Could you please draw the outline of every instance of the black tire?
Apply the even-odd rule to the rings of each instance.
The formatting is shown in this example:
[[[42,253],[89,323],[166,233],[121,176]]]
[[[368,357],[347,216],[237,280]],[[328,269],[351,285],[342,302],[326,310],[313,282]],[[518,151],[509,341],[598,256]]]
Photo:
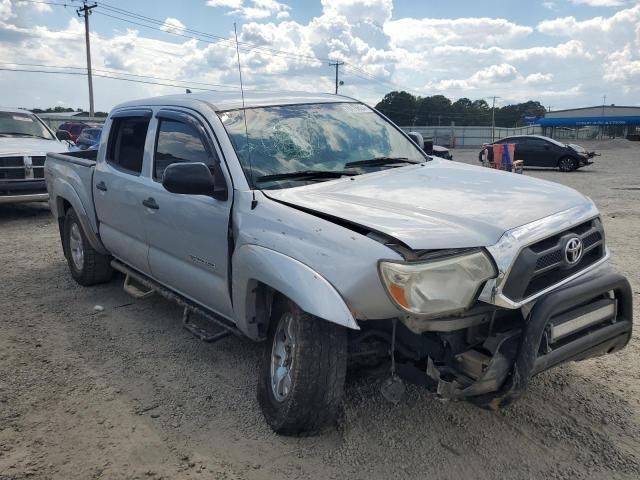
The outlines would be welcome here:
[[[275,433],[286,435],[315,435],[335,422],[343,396],[347,362],[347,333],[345,328],[304,312],[294,303],[286,299],[278,299],[274,306],[268,338],[264,350],[258,383],[258,400],[266,420]],[[285,397],[280,399],[276,399],[276,387],[272,387],[272,357],[276,334],[282,322],[286,322],[288,317],[295,340],[290,371],[290,387]]]
[[[72,276],[77,283],[84,286],[88,286],[106,282],[110,280],[114,270],[110,267],[111,256],[101,254],[92,247],[87,238],[76,213],[73,208],[69,208],[66,213],[64,223],[64,246],[65,254]],[[72,244],[79,241],[82,249],[82,254],[81,259],[77,256],[75,261],[73,255]]]
[[[578,167],[578,163],[574,158],[570,157],[564,157],[559,160],[558,165],[560,171],[565,172],[570,172],[576,170]]]

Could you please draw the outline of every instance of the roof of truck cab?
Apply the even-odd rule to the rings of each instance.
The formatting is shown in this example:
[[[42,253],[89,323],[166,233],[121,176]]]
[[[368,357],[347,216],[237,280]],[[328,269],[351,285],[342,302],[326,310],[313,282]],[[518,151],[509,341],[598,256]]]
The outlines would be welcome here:
[[[243,107],[241,91],[227,92],[211,91],[185,94],[161,96],[127,102],[119,105],[115,108],[164,105],[186,106],[195,102],[205,103],[216,112],[238,109]],[[325,93],[316,93],[289,91],[266,91],[246,90],[244,96],[244,107],[249,108],[282,105],[342,102],[356,102],[357,100],[344,96]]]

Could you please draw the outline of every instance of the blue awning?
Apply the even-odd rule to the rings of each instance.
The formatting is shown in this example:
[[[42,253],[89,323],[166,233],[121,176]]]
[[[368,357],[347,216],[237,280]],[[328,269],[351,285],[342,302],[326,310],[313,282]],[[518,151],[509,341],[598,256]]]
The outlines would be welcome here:
[[[541,118],[536,122],[541,126],[545,127],[550,126],[573,126],[624,125],[640,125],[640,116],[595,116],[591,117],[570,117],[548,118]]]

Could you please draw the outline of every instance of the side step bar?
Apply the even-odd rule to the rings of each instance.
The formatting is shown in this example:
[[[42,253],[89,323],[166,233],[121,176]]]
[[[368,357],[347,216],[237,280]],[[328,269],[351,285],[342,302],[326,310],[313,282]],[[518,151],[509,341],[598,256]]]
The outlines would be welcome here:
[[[146,298],[156,293],[184,308],[182,322],[184,328],[205,342],[214,342],[232,334],[242,338],[243,334],[237,327],[227,320],[202,307],[144,275],[115,259],[111,261],[112,268],[126,275],[124,286],[124,290],[135,298],[139,299]],[[191,319],[193,313],[206,320],[198,324]],[[144,291],[131,283],[132,280],[148,290]]]
[[[150,289],[144,292],[131,282],[132,276],[127,273],[124,283],[123,287],[124,291],[133,297],[137,299],[144,299],[149,297],[154,294],[154,290]]]

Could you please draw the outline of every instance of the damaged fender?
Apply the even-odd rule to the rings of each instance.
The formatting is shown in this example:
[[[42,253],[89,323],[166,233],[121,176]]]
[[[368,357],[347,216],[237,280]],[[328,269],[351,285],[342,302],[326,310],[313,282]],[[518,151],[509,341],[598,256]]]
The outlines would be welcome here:
[[[306,265],[288,256],[271,249],[255,245],[243,245],[234,252],[232,259],[233,278],[232,283],[232,295],[237,327],[250,337],[256,337],[256,330],[250,325],[255,323],[255,291],[257,282],[261,282],[287,297],[308,313],[333,323],[352,329],[359,330],[357,323],[341,295],[326,279]]]

